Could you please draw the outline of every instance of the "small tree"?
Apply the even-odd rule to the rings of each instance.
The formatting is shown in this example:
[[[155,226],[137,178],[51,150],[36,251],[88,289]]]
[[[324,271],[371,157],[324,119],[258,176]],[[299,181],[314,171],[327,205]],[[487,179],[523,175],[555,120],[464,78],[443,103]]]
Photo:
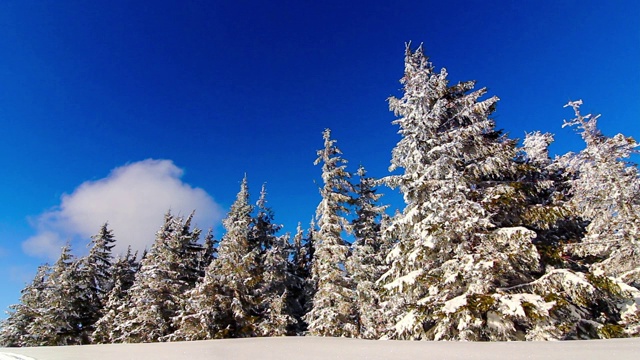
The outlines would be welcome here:
[[[92,335],[92,339],[94,343],[110,343],[115,342],[123,336],[118,325],[120,321],[124,321],[127,314],[129,301],[129,290],[134,284],[136,272],[138,271],[139,265],[136,260],[137,256],[131,252],[130,246],[125,255],[116,259],[111,268],[110,272],[112,275],[112,287],[106,297],[105,304],[102,311],[102,315],[95,325],[95,329]]]
[[[20,303],[10,306],[10,311],[7,312],[8,317],[0,323],[0,346],[11,347],[20,347],[37,345],[35,337],[30,332],[30,325],[45,312],[44,303],[44,293],[50,271],[50,267],[46,264],[38,267],[37,273],[31,283],[26,286],[21,292]]]
[[[82,318],[78,306],[79,293],[76,285],[79,281],[78,270],[79,263],[71,253],[70,245],[68,244],[62,248],[60,257],[52,267],[51,272],[47,279],[42,295],[42,309],[28,327],[27,331],[30,339],[27,345],[34,346],[44,346],[77,345],[82,343]]]
[[[267,206],[266,193],[266,186],[263,185],[257,205],[257,213],[254,219],[252,228],[254,241],[261,248],[259,261],[262,281],[259,286],[256,299],[261,303],[261,319],[258,326],[259,336],[278,336],[287,335],[294,326],[295,320],[293,316],[293,309],[289,307],[291,294],[286,290],[291,287],[290,282],[294,281],[293,276],[289,271],[288,261],[290,249],[288,241],[288,235],[279,236],[275,235],[283,226],[274,223],[274,217],[273,210]]]
[[[217,253],[218,240],[216,240],[213,234],[213,230],[211,227],[208,231],[203,244],[201,254],[199,258],[199,266],[198,266],[200,277],[204,276],[206,269],[216,257]]]
[[[291,332],[297,335],[304,335],[308,329],[308,325],[305,320],[305,316],[312,308],[314,295],[317,289],[317,284],[312,275],[312,269],[315,250],[315,236],[316,232],[314,219],[312,219],[305,235],[300,223],[298,223],[296,234],[293,239],[290,267],[291,280],[288,284],[287,290],[290,295],[288,298],[289,302],[288,306],[292,311],[295,322]]]
[[[376,180],[366,176],[366,170],[361,165],[357,173],[359,177],[359,183],[355,185],[355,197],[353,201],[356,216],[351,225],[355,238],[352,248],[352,256],[347,259],[346,268],[356,285],[356,302],[360,337],[370,339],[377,339],[383,334],[385,322],[380,307],[380,286],[376,282],[387,269],[385,258],[390,248],[390,244],[382,237],[381,222],[386,206],[381,206],[377,204],[382,195],[375,192]]]
[[[126,311],[121,318],[114,332],[122,335],[114,341],[119,342],[152,342],[161,341],[175,330],[173,319],[177,314],[186,292],[190,289],[197,279],[196,265],[198,258],[198,251],[194,250],[200,233],[200,229],[189,230],[193,214],[186,219],[166,213],[163,226],[156,234],[156,239],[147,256],[142,260],[140,269],[136,275],[134,284],[129,290],[129,300]]]

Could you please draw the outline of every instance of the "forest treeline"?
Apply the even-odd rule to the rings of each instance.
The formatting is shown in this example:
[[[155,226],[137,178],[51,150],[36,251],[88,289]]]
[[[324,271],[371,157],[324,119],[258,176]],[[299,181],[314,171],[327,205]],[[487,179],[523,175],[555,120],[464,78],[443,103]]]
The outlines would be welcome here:
[[[608,138],[597,129],[598,117],[580,113],[581,100],[567,103],[575,117],[563,124],[576,130],[586,144],[582,151],[550,158],[548,150],[554,135],[537,132],[527,134],[521,146],[497,129],[491,117],[499,98],[486,96],[486,89],[476,89],[473,81],[449,84],[445,68],[437,72],[421,48],[414,50],[407,45],[402,97],[388,99],[401,138],[392,152],[391,175],[378,180],[368,176],[363,166],[352,174],[329,129],[323,133],[324,144],[315,162],[322,167],[321,201],[308,229],[299,225],[293,237],[282,235],[263,188],[255,205],[251,202],[247,178],[243,179],[236,199],[223,222],[225,233],[219,240],[191,225],[192,218],[167,213],[151,247],[143,254],[112,255],[116,239],[106,223],[92,238],[89,254],[78,258],[65,246],[56,264],[41,266],[32,282],[23,289],[19,304],[11,306],[0,330],[1,346],[25,346],[147,342],[290,335],[339,336],[372,339],[456,340],[544,340],[640,336],[640,181],[636,165],[630,159],[639,145],[634,139],[620,134]],[[404,195],[405,209],[387,217],[377,189],[381,184],[398,190]]]

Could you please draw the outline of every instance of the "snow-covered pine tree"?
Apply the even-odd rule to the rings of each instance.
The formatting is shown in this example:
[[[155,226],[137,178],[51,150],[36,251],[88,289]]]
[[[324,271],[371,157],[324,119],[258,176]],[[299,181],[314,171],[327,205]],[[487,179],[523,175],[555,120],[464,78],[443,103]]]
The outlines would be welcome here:
[[[191,288],[197,279],[196,265],[198,260],[198,251],[195,250],[200,233],[199,229],[190,230],[193,213],[186,219],[167,213],[162,227],[156,234],[156,239],[146,257],[142,260],[140,269],[136,275],[134,284],[129,290],[129,299],[126,310],[118,320],[114,333],[121,334],[114,342],[154,342],[161,341],[175,330],[173,319],[176,315],[187,291]]]
[[[320,190],[322,199],[317,209],[316,214],[319,229],[315,236],[315,252],[313,260],[312,274],[313,280],[317,285],[317,290],[314,295],[311,311],[305,315],[310,335],[319,336],[334,336],[357,337],[359,329],[357,325],[354,287],[353,282],[347,274],[345,267],[349,252],[349,247],[341,235],[348,225],[344,215],[348,212],[347,205],[351,188],[349,181],[350,174],[346,170],[346,161],[340,156],[341,152],[332,139],[330,129],[323,131],[324,148],[317,151],[318,157],[314,164],[323,164],[322,171],[323,186]]]
[[[293,312],[297,324],[292,332],[298,335],[304,335],[308,329],[308,325],[304,317],[311,309],[313,305],[313,298],[317,288],[316,280],[312,276],[312,268],[315,250],[315,235],[317,231],[313,217],[305,235],[300,223],[298,223],[296,234],[293,240],[293,252],[290,264],[290,273],[293,274],[293,281],[290,282],[288,290],[291,295],[289,298],[290,302],[289,307]]]
[[[356,299],[359,333],[361,338],[376,339],[382,335],[384,323],[383,314],[380,308],[380,291],[379,286],[376,282],[387,269],[385,258],[391,247],[387,240],[382,237],[381,222],[386,206],[377,205],[382,194],[377,194],[375,178],[367,177],[365,168],[361,165],[357,172],[360,181],[354,186],[355,194],[353,201],[356,216],[352,221],[351,227],[355,238],[352,248],[352,255],[347,259],[346,268],[356,286]]]
[[[306,237],[304,240],[300,259],[302,260],[300,263],[297,274],[305,280],[303,295],[301,299],[305,315],[310,312],[313,306],[313,299],[318,288],[317,278],[313,276],[313,266],[316,252],[317,238],[318,231],[314,217],[310,221]],[[306,330],[309,326],[303,318],[303,325]]]
[[[256,243],[261,250],[263,251],[272,247],[272,243],[275,241],[277,233],[282,229],[282,225],[276,224],[274,222],[274,214],[273,210],[267,206],[266,194],[267,196],[266,187],[264,183],[261,189],[260,196],[256,204],[256,208],[257,212],[252,223],[252,242]]]
[[[586,148],[577,154],[569,154],[563,157],[561,161],[573,177],[569,182],[572,196],[571,204],[575,209],[578,215],[589,222],[584,240],[579,243],[567,245],[567,252],[581,257],[588,262],[596,262],[590,266],[593,274],[611,276],[640,289],[640,179],[636,164],[630,162],[630,155],[638,153],[639,144],[632,138],[620,134],[610,137],[603,135],[597,127],[597,121],[600,116],[582,115],[579,108],[583,101],[571,101],[565,106],[574,109],[575,119],[565,122],[564,126],[575,126],[586,144]]]
[[[71,253],[71,247],[68,243],[62,249],[60,257],[52,267],[40,300],[42,301],[41,310],[29,325],[27,331],[29,339],[28,346],[44,346],[77,345],[82,343],[82,331],[81,314],[78,308],[79,293],[76,285],[79,281],[78,270],[79,263]]]
[[[294,317],[294,310],[291,306],[290,294],[288,290],[294,280],[293,275],[289,273],[288,258],[290,250],[290,246],[288,242],[288,236],[282,235],[274,238],[271,247],[266,250],[263,259],[264,270],[262,290],[258,298],[261,299],[262,306],[261,313],[261,320],[258,326],[260,336],[281,336],[294,334],[297,327],[297,323]]]
[[[30,324],[43,314],[44,296],[48,277],[50,270],[49,266],[45,264],[38,267],[37,273],[31,283],[26,286],[21,292],[20,303],[10,306],[10,311],[7,312],[8,317],[0,323],[0,346],[7,347],[16,347],[33,346],[37,345],[34,338],[29,332]]]
[[[208,266],[209,266],[216,256],[217,252],[218,241],[214,237],[212,227],[208,231],[203,244],[198,266],[200,278],[204,277],[205,272]]]
[[[493,129],[494,125],[488,116],[494,109],[497,96],[480,101],[486,89],[473,91],[475,82],[465,82],[449,87],[445,68],[437,74],[420,46],[414,53],[408,45],[405,59],[404,96],[400,98],[389,98],[390,108],[400,118],[393,123],[399,125],[402,138],[393,150],[391,170],[404,169],[404,174],[387,177],[389,185],[399,188],[407,205],[402,213],[395,216],[387,230],[387,235],[398,242],[387,258],[392,268],[381,278],[387,292],[388,317],[394,321],[390,336],[395,338],[420,339],[473,338],[466,334],[468,327],[462,327],[460,332],[449,329],[445,303],[454,298],[471,296],[488,292],[491,285],[490,271],[493,266],[484,243],[493,225],[479,198],[478,185],[480,178],[509,171],[514,153],[513,144],[506,141]],[[536,250],[526,246],[532,236],[527,230],[511,233],[518,236],[519,241],[510,241],[516,249],[530,256]],[[532,262],[522,259],[525,266]]]
[[[91,248],[88,255],[78,260],[78,280],[76,284],[78,298],[74,300],[77,302],[77,311],[79,311],[82,343],[89,343],[96,321],[102,317],[102,309],[106,300],[107,293],[113,286],[111,271],[112,261],[112,250],[115,245],[115,240],[112,232],[105,223],[101,227],[99,233],[91,237]]]
[[[81,276],[87,277],[97,294],[99,299],[103,298],[113,285],[111,270],[113,258],[112,251],[115,245],[115,239],[112,230],[108,228],[108,224],[104,223],[97,234],[91,237],[91,248],[89,254],[83,259],[82,264],[83,267]]]
[[[249,202],[249,193],[246,175],[236,199],[223,223],[226,231],[219,244],[217,257],[206,270],[205,277],[197,284],[195,288],[187,293],[187,300],[183,302],[183,308],[174,319],[178,330],[168,339],[173,340],[202,340],[206,339],[256,336],[258,332],[257,325],[260,313],[254,290],[261,283],[257,273],[259,257],[259,248],[251,245],[251,228],[253,207]]]
[[[259,263],[261,270],[261,283],[255,298],[261,305],[261,319],[258,325],[258,335],[263,336],[281,336],[289,334],[296,321],[292,315],[293,311],[289,306],[290,302],[289,298],[291,294],[286,290],[290,287],[294,275],[289,272],[289,260],[290,246],[288,240],[288,235],[276,235],[282,226],[274,223],[274,214],[272,209],[267,206],[266,193],[266,186],[263,185],[257,205],[257,213],[253,221],[252,232],[253,242],[259,245],[261,249]]]
[[[489,117],[498,99],[493,97],[481,101],[486,89],[473,91],[474,82],[465,82],[449,87],[446,70],[436,73],[421,48],[414,52],[408,46],[405,60],[404,97],[389,99],[390,107],[400,118],[394,122],[399,125],[402,138],[393,151],[391,170],[402,168],[404,173],[388,177],[388,184],[401,188],[406,204],[404,211],[393,218],[384,235],[398,241],[387,258],[391,268],[378,280],[384,285],[387,317],[392,320],[388,336],[392,338],[413,339],[509,340],[518,339],[555,339],[608,336],[637,332],[638,311],[633,299],[637,294],[633,288],[620,286],[602,278],[590,277],[567,270],[549,268],[544,276],[539,253],[533,243],[537,233],[524,226],[536,222],[535,218],[527,220],[520,210],[512,217],[512,202],[529,206],[521,189],[522,184],[515,180],[517,174],[515,142],[500,134]]]
[[[111,282],[112,284],[111,289],[107,295],[103,309],[101,318],[96,322],[94,331],[92,335],[92,342],[97,343],[111,343],[122,337],[122,333],[118,331],[118,323],[125,318],[126,312],[130,309],[126,308],[129,302],[128,292],[135,280],[135,275],[139,268],[139,265],[136,260],[137,255],[131,253],[131,247],[128,247],[126,254],[117,258],[113,263],[110,272],[112,276]]]
[[[292,279],[287,284],[287,292],[289,293],[287,306],[291,311],[294,320],[294,325],[291,330],[291,335],[302,335],[307,329],[303,317],[307,311],[307,306],[311,301],[312,296],[309,296],[309,282],[311,271],[310,262],[308,251],[308,244],[304,242],[304,232],[299,221],[296,229],[296,233],[293,238],[293,242],[291,245],[291,259],[289,263],[289,273]]]

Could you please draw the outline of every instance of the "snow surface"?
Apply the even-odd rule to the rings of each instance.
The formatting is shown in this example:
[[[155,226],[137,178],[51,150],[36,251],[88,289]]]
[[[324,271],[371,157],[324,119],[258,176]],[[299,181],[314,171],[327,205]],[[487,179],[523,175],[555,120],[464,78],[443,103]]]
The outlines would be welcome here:
[[[342,338],[299,337],[282,337],[278,338],[256,338],[145,344],[126,344],[20,348],[0,348],[0,360],[83,360],[132,359],[139,360],[186,359],[190,360],[219,359],[302,359],[309,360],[332,359],[370,359],[461,359],[469,360],[488,359],[543,359],[547,360],[560,359],[564,360],[577,359],[613,359],[618,360],[637,359],[640,353],[640,339],[622,339],[554,342],[438,342],[361,340]]]

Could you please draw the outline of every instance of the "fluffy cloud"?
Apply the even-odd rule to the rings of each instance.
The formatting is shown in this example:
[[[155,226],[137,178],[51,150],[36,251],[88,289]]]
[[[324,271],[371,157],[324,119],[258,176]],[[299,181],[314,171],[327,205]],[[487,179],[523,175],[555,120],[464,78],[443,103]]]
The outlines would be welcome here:
[[[86,243],[91,235],[96,234],[101,225],[108,222],[117,240],[116,252],[121,252],[131,245],[134,250],[142,250],[149,247],[154,239],[154,234],[162,224],[164,214],[170,209],[173,214],[187,215],[196,209],[194,224],[202,228],[207,228],[219,221],[223,213],[221,208],[202,188],[195,188],[181,181],[183,171],[170,160],[154,160],[150,159],[115,168],[106,178],[83,183],[70,194],[63,195],[59,206],[39,216],[34,223],[38,233],[21,244],[26,254],[54,259],[59,255],[61,246],[69,239],[82,239]]]

